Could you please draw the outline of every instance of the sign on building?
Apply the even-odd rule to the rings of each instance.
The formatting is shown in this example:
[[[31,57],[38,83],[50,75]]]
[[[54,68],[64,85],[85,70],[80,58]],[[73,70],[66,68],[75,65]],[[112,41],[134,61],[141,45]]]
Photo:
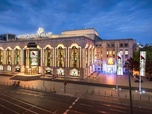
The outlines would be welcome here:
[[[122,60],[122,56],[120,52],[118,52],[117,55],[117,75],[123,75],[123,67]]]
[[[23,39],[27,39],[41,37],[51,37],[52,36],[52,32],[45,33],[43,28],[41,27],[39,27],[36,34],[28,34],[18,35],[17,38]]]
[[[140,51],[140,76],[145,76],[145,72],[146,60],[146,51]]]

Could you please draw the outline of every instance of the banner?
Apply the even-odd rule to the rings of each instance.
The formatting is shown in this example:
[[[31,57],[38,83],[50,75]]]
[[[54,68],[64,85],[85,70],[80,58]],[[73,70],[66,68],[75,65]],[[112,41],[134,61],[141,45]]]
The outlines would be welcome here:
[[[38,51],[30,51],[30,65],[34,65],[32,66],[37,65],[38,65]]]
[[[117,75],[123,75],[123,67],[122,60],[122,56],[120,52],[118,52],[117,55]]]
[[[145,72],[146,60],[146,51],[140,51],[140,76],[145,76]]]

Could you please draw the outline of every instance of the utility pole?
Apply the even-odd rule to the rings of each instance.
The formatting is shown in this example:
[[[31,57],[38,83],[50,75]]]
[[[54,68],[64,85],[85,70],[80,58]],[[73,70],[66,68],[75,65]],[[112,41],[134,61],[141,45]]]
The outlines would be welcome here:
[[[131,83],[130,75],[129,68],[129,64],[128,59],[126,65],[128,74],[129,84],[129,90],[130,102],[130,114],[133,114],[132,109],[132,96]]]

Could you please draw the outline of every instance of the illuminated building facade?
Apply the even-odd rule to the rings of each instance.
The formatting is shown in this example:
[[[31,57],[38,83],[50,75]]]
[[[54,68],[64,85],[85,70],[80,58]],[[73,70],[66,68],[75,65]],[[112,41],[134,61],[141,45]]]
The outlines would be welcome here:
[[[135,41],[132,39],[110,40],[103,40],[99,37],[97,32],[92,28],[80,30],[76,30],[66,31],[62,32],[61,35],[54,35],[51,33],[44,33],[44,28],[39,28],[36,34],[32,34],[20,35],[16,38],[10,41],[8,36],[7,40],[1,40],[0,45],[0,72],[17,72],[34,75],[35,74],[56,74],[60,77],[74,77],[83,79],[85,78],[95,71],[100,71],[113,73],[116,72],[116,54],[119,50],[122,54],[125,61],[126,58],[132,57]]]
[[[126,39],[122,39],[108,40],[104,40],[95,42],[95,54],[96,52],[95,64],[96,68],[95,71],[102,71],[106,73],[115,73],[117,69],[117,56],[118,52],[121,54],[122,58],[122,64],[125,64],[125,61],[131,57],[133,57],[133,52],[136,51],[136,44],[135,40],[134,40],[130,38]],[[124,71],[125,73],[125,68]]]

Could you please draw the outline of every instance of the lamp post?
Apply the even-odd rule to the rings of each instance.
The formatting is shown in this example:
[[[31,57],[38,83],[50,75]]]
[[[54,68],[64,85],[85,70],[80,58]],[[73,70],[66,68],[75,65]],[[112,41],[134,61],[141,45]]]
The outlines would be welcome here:
[[[132,112],[132,97],[131,84],[130,74],[129,69],[129,61],[127,60],[125,64],[125,66],[127,69],[128,78],[129,82],[129,91],[130,103],[130,114],[134,114]]]

